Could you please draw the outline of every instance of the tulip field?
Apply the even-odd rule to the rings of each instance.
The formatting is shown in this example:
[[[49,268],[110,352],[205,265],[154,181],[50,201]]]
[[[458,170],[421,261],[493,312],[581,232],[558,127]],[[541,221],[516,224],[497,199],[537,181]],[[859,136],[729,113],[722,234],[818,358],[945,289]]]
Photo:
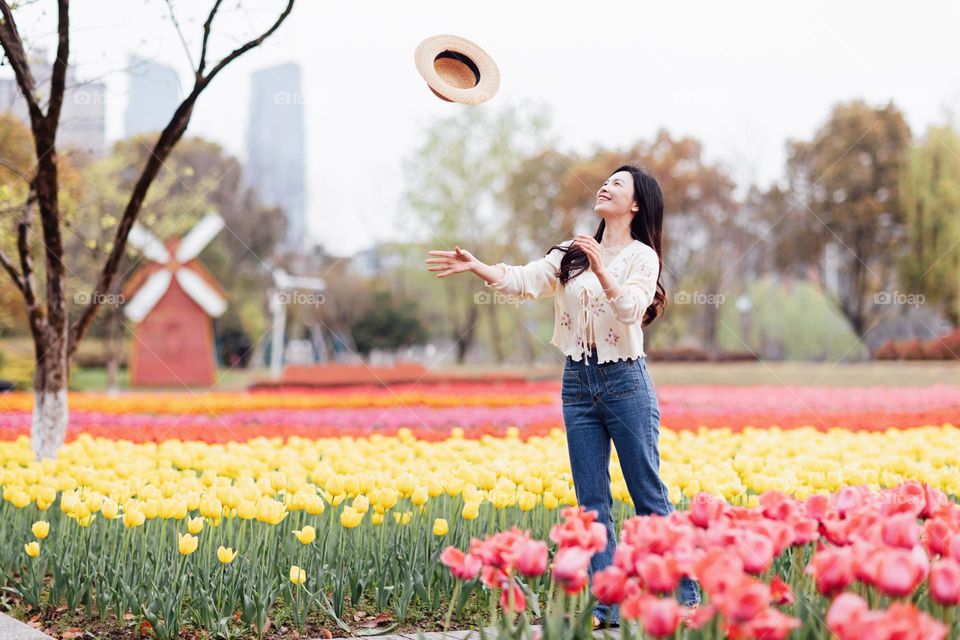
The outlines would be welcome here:
[[[924,387],[660,386],[662,475],[677,511],[670,516],[635,516],[615,452],[610,469],[619,542],[614,563],[588,582],[587,565],[607,540],[593,513],[578,509],[567,457],[557,380],[193,393],[72,393],[68,441],[55,460],[35,461],[28,440],[33,395],[14,392],[0,395],[0,561],[3,609],[56,637],[79,638],[89,628],[114,638],[256,638],[358,636],[425,629],[500,626],[501,637],[550,639],[589,635],[590,609],[597,600],[620,606],[623,636],[706,638],[943,638],[960,633],[960,387],[943,384]],[[677,582],[685,575],[699,580],[703,604],[688,612],[674,599]]]

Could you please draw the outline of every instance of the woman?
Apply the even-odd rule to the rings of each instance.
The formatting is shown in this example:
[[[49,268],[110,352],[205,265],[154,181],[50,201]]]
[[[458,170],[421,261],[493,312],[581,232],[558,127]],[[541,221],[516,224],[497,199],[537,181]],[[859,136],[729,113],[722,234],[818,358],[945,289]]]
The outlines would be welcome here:
[[[659,474],[659,405],[646,367],[642,328],[660,316],[665,304],[665,290],[660,281],[663,210],[663,194],[656,180],[637,166],[620,166],[599,188],[594,210],[602,219],[594,236],[583,234],[551,248],[543,258],[519,267],[505,264],[487,265],[457,246],[454,251],[429,251],[428,268],[441,278],[466,271],[476,274],[489,287],[527,299],[555,297],[555,322],[552,343],[566,355],[562,381],[562,409],[571,468],[578,505],[598,513],[597,520],[607,526],[608,546],[591,560],[590,576],[613,561],[616,539],[613,523],[609,467],[611,438],[616,447],[624,478],[638,515],[670,513],[673,509]],[[699,602],[699,590],[695,582],[685,577],[679,585],[679,601],[691,611]],[[593,626],[617,626],[619,619],[618,606],[596,605]]]

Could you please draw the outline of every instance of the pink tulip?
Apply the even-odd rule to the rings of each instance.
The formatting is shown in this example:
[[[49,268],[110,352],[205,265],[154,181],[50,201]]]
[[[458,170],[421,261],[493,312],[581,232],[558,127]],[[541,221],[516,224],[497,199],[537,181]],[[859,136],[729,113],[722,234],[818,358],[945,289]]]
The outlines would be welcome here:
[[[756,575],[765,572],[771,565],[774,555],[774,546],[770,539],[752,531],[747,530],[742,533],[739,544],[734,547],[734,551],[740,556],[745,571]]]
[[[955,606],[960,604],[960,564],[951,559],[944,559],[935,563],[931,567],[928,581],[932,599],[945,606]]]
[[[452,574],[459,579],[464,580],[470,580],[475,579],[482,567],[481,560],[472,555],[466,555],[456,547],[448,546],[442,553],[440,557],[441,563],[450,568]]]
[[[577,593],[589,582],[588,568],[593,552],[580,547],[572,546],[559,549],[554,558],[553,578],[559,582],[566,593],[571,594]]]
[[[616,565],[610,565],[604,569],[595,573],[593,577],[592,586],[592,592],[601,603],[609,605],[621,603],[625,597],[627,580],[627,575],[621,568]]]
[[[772,602],[778,605],[792,605],[795,601],[795,597],[789,585],[783,581],[779,575],[775,575],[770,584]]]
[[[815,554],[807,567],[806,572],[814,576],[818,591],[826,596],[842,590],[854,580],[854,566],[853,559],[850,549],[843,547],[826,547]]]
[[[648,596],[642,599],[641,610],[641,617],[645,633],[654,637],[664,637],[674,635],[680,622],[680,607],[676,600],[669,598],[662,599]]]
[[[723,515],[725,504],[722,500],[709,494],[703,493],[698,493],[694,498],[690,507],[690,520],[697,526],[703,528],[707,528],[713,523],[719,520]]]
[[[768,585],[748,576],[743,576],[737,584],[731,586],[728,590],[714,598],[718,607],[728,621],[734,624],[742,624],[751,621],[762,611],[768,607],[771,601],[771,592]]]
[[[830,497],[826,495],[817,494],[808,497],[804,503],[804,508],[807,516],[820,520],[824,518],[830,506]]]
[[[525,610],[526,606],[526,600],[523,592],[519,585],[514,582],[505,586],[501,592],[500,605],[504,610],[512,612]],[[513,598],[513,605],[511,608],[510,601],[511,593]]]
[[[529,577],[534,577],[542,575],[545,571],[548,563],[548,548],[545,542],[541,541],[527,540],[517,544],[514,549],[511,560],[513,564],[522,575]]]
[[[926,566],[916,553],[901,549],[884,549],[878,560],[874,584],[879,590],[888,595],[896,597],[903,597],[911,594],[923,578],[926,572]],[[923,553],[922,548],[919,553]]]
[[[909,513],[902,513],[891,516],[883,521],[881,529],[883,542],[890,546],[911,549],[919,543],[921,529],[917,522],[916,516]]]
[[[766,640],[783,640],[788,637],[792,630],[799,627],[801,623],[799,619],[788,616],[775,608],[765,608],[757,614],[747,623],[742,628],[748,637]]]
[[[680,576],[675,563],[671,558],[649,554],[636,563],[636,573],[642,580],[647,590],[656,593],[664,594],[673,592],[677,586]]]
[[[950,536],[953,535],[950,525],[947,521],[939,518],[933,518],[925,521],[923,528],[924,536],[924,542],[929,553],[935,555],[949,555],[949,546]]]
[[[841,640],[845,640],[862,637],[858,635],[861,631],[860,626],[862,618],[868,614],[869,608],[865,600],[858,595],[848,592],[843,592],[834,599],[827,612],[826,620],[827,628]]]
[[[738,583],[743,575],[743,565],[739,557],[728,553],[721,549],[712,549],[695,564],[695,574],[708,594],[712,596],[725,592],[732,584]]]
[[[598,512],[592,510],[588,511],[579,507],[566,507],[561,512],[565,519],[562,523],[553,526],[550,531],[549,536],[551,540],[557,543],[560,548],[575,546],[581,547],[589,550],[593,553],[600,552],[606,548],[608,532],[605,526],[595,521]]]
[[[762,508],[763,515],[771,519],[784,521],[790,519],[795,513],[797,509],[796,502],[782,493],[777,491],[767,491],[759,496],[759,502]]]

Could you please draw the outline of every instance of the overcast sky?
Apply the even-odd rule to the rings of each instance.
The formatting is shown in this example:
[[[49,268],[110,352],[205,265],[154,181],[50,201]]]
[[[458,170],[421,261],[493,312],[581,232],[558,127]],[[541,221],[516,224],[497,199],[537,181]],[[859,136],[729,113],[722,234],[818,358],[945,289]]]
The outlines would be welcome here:
[[[771,182],[782,174],[786,139],[810,136],[836,102],[861,97],[876,105],[892,99],[904,112],[915,135],[960,109],[960,37],[960,3],[946,1],[917,3],[864,1],[830,2],[599,2],[491,0],[486,3],[299,0],[291,18],[269,42],[230,67],[201,98],[188,133],[213,139],[243,157],[250,72],[272,64],[296,60],[302,67],[307,134],[309,227],[314,240],[340,256],[404,233],[393,224],[402,187],[400,162],[412,152],[430,121],[469,107],[442,102],[431,94],[414,66],[413,53],[420,40],[439,33],[455,33],[475,41],[492,55],[501,70],[501,90],[488,105],[495,107],[526,100],[545,103],[553,110],[555,128],[566,148],[588,150],[593,144],[626,145],[665,126],[675,136],[690,135],[702,140],[707,158],[724,163],[740,184]],[[187,83],[190,66],[163,1],[74,0],[72,61],[80,78],[102,77],[108,87],[108,138],[120,136],[126,97],[125,65],[130,52],[175,66]],[[261,27],[277,13],[280,0],[229,1],[213,37],[218,54]],[[175,1],[185,35],[196,47],[208,0]],[[50,17],[31,7],[19,26],[26,37],[53,47]]]

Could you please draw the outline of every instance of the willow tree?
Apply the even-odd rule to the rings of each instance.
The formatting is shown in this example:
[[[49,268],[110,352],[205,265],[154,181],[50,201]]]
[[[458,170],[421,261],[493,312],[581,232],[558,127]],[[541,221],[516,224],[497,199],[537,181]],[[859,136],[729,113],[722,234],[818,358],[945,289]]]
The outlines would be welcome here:
[[[24,299],[35,352],[34,395],[31,442],[37,458],[54,457],[64,441],[68,422],[67,388],[70,360],[117,279],[118,267],[125,252],[129,234],[151,186],[167,158],[188,127],[196,102],[220,71],[270,37],[289,16],[295,0],[284,0],[275,21],[261,33],[237,47],[216,62],[208,59],[212,27],[224,0],[214,0],[202,28],[202,42],[193,70],[192,87],[157,138],[135,181],[116,227],[113,244],[104,261],[95,285],[76,322],[69,322],[65,274],[69,257],[64,252],[62,210],[60,205],[61,177],[56,140],[65,93],[71,41],[69,0],[56,0],[57,48],[45,101],[41,99],[15,15],[16,3],[0,0],[0,43],[27,109],[36,161],[35,167],[19,176],[26,184],[26,195],[13,222],[16,240],[16,259],[0,250],[0,263]],[[38,285],[34,261],[34,222],[39,220],[43,287]]]

